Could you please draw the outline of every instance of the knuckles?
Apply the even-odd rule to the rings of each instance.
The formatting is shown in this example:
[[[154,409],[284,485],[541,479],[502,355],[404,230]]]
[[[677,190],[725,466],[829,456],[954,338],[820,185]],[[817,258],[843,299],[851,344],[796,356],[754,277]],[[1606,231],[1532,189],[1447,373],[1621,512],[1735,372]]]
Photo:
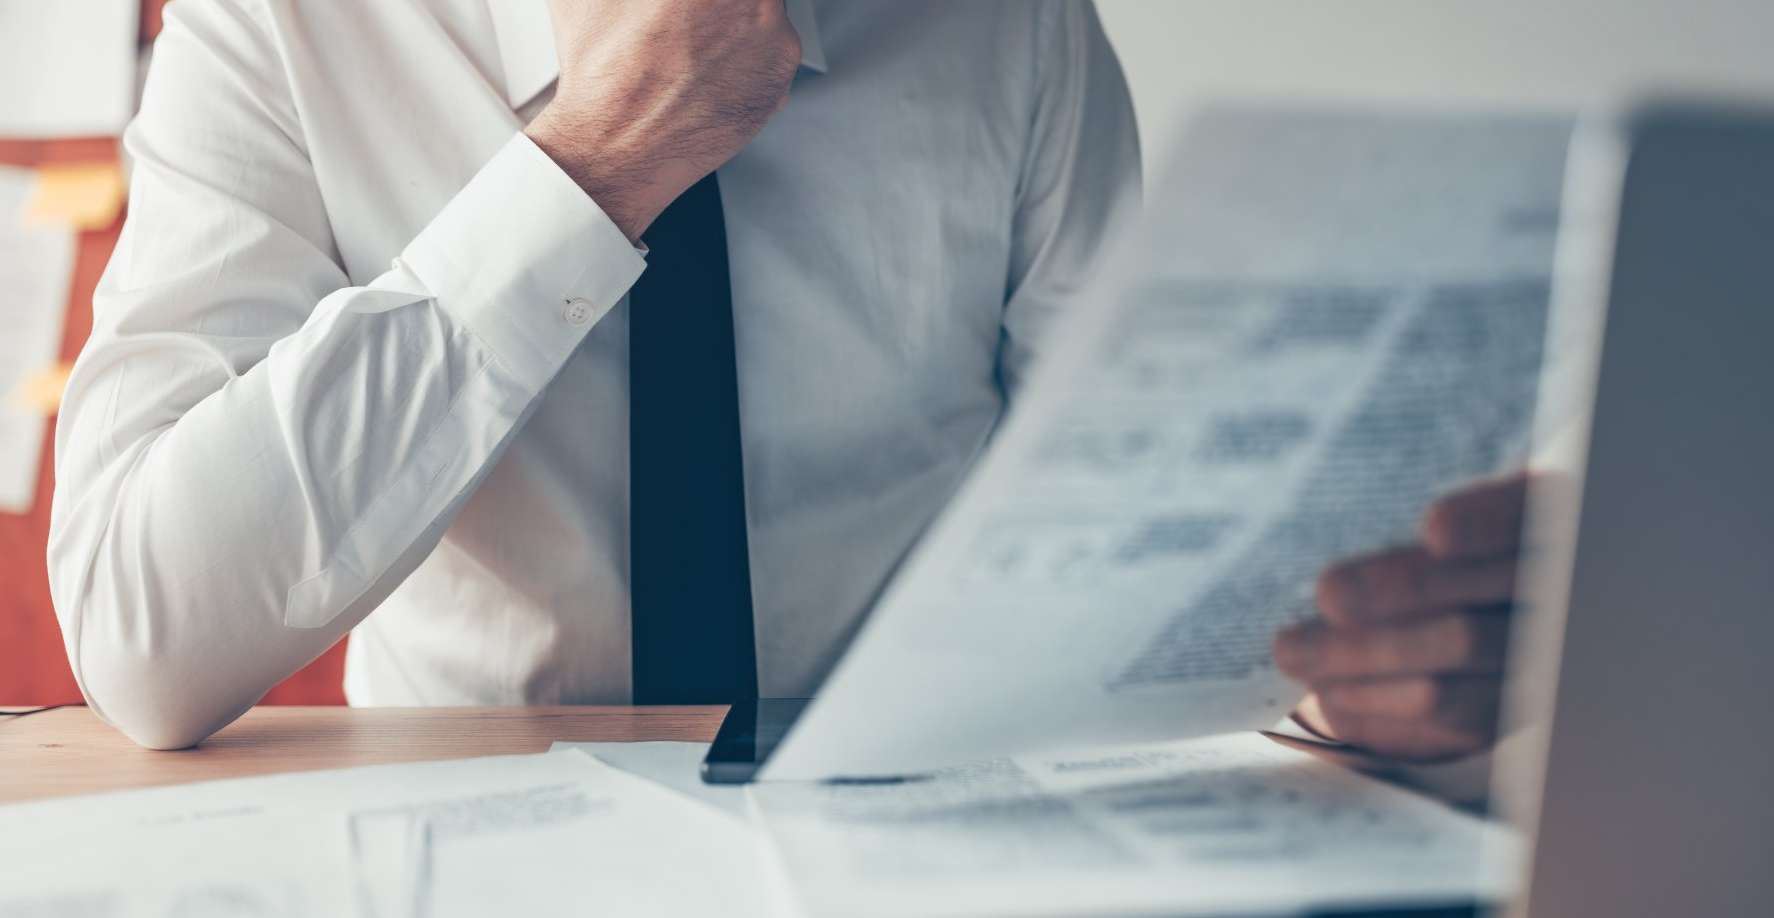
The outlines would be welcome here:
[[[1425,543],[1437,551],[1448,552],[1458,546],[1461,530],[1460,510],[1458,504],[1444,497],[1432,503],[1423,514],[1420,525],[1420,535]]]
[[[1424,679],[1389,686],[1384,706],[1371,703],[1356,705],[1335,691],[1320,691],[1319,696],[1321,714],[1337,738],[1382,755],[1423,762],[1443,761],[1483,752],[1495,743],[1498,733],[1495,703],[1481,703],[1444,680]]]
[[[798,32],[791,26],[787,24],[785,19],[782,29],[784,36],[779,42],[779,49],[782,56],[780,61],[791,77],[799,67],[804,51],[803,42]]]
[[[1470,615],[1450,614],[1441,619],[1432,629],[1433,651],[1435,656],[1450,666],[1460,666],[1480,662],[1482,647],[1477,624]]]
[[[1448,688],[1440,679],[1425,678],[1409,681],[1405,687],[1404,716],[1422,719],[1431,719],[1444,712],[1449,700]]]
[[[1341,620],[1349,617],[1358,600],[1350,563],[1340,563],[1330,566],[1321,572],[1314,587],[1315,606],[1328,615]]]
[[[803,50],[800,37],[787,16],[785,5],[781,0],[743,0],[750,4],[752,15],[751,22],[756,34],[764,37],[768,46],[778,55],[776,63],[785,67],[798,67]]]
[[[1334,564],[1321,572],[1313,588],[1316,604],[1331,619],[1344,623],[1389,616],[1425,605],[1430,592],[1431,562],[1420,549],[1403,549],[1355,558]]]

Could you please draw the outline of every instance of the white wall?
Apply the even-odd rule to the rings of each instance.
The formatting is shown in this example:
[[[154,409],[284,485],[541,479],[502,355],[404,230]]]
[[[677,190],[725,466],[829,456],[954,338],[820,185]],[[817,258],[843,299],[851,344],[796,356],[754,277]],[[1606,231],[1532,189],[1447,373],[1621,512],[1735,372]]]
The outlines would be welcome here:
[[[1774,0],[1097,0],[1101,15],[1126,67],[1145,137],[1149,171],[1173,141],[1180,113],[1197,101],[1226,94],[1304,99],[1371,100],[1435,105],[1569,107],[1646,87],[1726,89],[1774,98]]]

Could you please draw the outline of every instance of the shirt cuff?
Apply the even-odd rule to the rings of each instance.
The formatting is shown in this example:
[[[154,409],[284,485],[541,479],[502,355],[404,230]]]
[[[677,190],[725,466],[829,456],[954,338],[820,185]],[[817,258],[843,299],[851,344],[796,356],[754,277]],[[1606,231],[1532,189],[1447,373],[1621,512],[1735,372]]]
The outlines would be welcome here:
[[[647,262],[602,209],[521,131],[500,149],[412,242],[398,260],[437,300],[440,307],[460,321],[533,393],[540,393],[593,325],[615,307],[643,271]]]

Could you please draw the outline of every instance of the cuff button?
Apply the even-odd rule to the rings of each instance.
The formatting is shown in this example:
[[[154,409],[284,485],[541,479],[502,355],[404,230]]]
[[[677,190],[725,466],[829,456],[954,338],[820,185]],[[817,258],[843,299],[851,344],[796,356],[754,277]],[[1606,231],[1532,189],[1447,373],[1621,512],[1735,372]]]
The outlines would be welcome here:
[[[566,307],[564,311],[564,318],[571,326],[582,326],[588,323],[592,317],[593,307],[589,300],[581,297],[575,297],[566,301]]]

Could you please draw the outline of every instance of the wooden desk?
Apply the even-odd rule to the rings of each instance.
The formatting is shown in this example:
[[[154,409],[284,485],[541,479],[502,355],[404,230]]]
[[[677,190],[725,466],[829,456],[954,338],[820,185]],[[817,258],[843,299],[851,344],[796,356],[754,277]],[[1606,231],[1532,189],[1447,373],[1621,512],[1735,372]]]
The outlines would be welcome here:
[[[224,778],[353,766],[545,751],[553,741],[711,741],[726,708],[720,706],[662,707],[406,708],[258,707],[196,748],[169,753],[141,749],[83,707],[60,708],[22,717],[0,718],[0,804],[51,797]]]

